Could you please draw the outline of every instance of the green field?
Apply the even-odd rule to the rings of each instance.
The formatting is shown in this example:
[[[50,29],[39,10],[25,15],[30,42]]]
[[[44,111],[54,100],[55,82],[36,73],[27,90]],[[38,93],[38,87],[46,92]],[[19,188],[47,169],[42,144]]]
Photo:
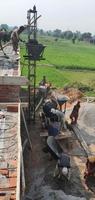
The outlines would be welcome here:
[[[37,62],[37,83],[41,80],[43,75],[46,75],[49,81],[55,86],[59,88],[63,88],[64,86],[71,85],[78,87],[81,85],[84,87],[87,86],[87,90],[89,90],[89,93],[94,93],[95,81],[95,77],[94,73],[95,69],[95,46],[88,43],[80,42],[77,41],[75,44],[72,44],[72,41],[68,41],[61,39],[57,41],[55,41],[54,37],[40,37],[38,41],[45,45],[46,45],[44,56],[45,60]],[[22,56],[21,63],[23,63],[22,67],[22,74],[27,76],[27,61],[24,60],[23,55],[25,55],[25,48],[21,48],[21,54]]]
[[[45,38],[41,37],[40,40],[46,47],[44,55],[46,60],[44,62],[48,64],[52,64],[58,67],[64,68],[77,68],[81,69],[85,68],[89,69],[95,69],[95,46],[88,43],[80,42],[76,41],[76,43],[74,44],[72,44],[72,41],[71,41],[60,39],[57,41],[55,41],[54,37],[52,38]]]

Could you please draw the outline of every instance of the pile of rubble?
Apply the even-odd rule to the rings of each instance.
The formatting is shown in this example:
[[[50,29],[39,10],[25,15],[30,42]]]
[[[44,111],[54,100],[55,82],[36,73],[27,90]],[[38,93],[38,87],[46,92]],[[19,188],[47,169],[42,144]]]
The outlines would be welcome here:
[[[57,90],[56,93],[57,93],[68,96],[70,99],[70,103],[72,103],[77,100],[82,98],[84,95],[81,91],[75,88],[70,87],[72,88],[68,88]]]

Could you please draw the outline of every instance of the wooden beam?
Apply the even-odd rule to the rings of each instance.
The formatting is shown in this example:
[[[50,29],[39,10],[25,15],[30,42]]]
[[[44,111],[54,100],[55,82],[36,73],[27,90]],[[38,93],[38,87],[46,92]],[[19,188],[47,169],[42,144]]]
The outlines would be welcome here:
[[[16,200],[20,200],[20,182],[21,168],[21,155],[22,157],[21,152],[22,154],[21,149],[21,142],[20,129],[21,125],[20,116],[20,102],[18,105],[18,131],[17,135],[18,141],[18,150],[17,148],[18,152],[17,165],[17,181],[16,196]]]
[[[71,125],[71,127],[77,138],[80,144],[84,150],[85,153],[87,157],[90,155],[91,155],[91,153],[83,137],[82,138],[81,130],[75,125]]]
[[[23,159],[23,155],[22,153],[21,164],[21,180],[22,184],[21,182],[22,188],[21,187],[22,194],[21,192],[21,197],[24,197],[26,185],[25,182],[25,177],[24,164]]]
[[[59,140],[71,138],[72,136],[70,132],[71,131],[64,131],[66,132],[62,132],[55,137],[55,139]],[[48,137],[49,136],[47,131],[46,130],[40,133],[40,137]]]

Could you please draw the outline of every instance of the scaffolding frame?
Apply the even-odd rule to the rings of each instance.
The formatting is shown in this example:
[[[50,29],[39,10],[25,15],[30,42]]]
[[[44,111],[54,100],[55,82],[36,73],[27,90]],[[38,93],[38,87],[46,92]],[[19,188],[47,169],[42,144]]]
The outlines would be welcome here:
[[[43,59],[43,54],[45,46],[42,46],[44,45],[38,43],[37,38],[37,21],[40,16],[41,18],[41,15],[37,17],[37,13],[36,6],[34,5],[33,9],[29,9],[27,12],[27,19],[28,23],[27,27],[28,33],[28,42],[26,44],[27,50],[29,55],[25,56],[28,61],[28,78],[29,82],[28,91],[28,102],[29,118],[29,122],[31,119],[35,122],[36,105],[36,61],[39,61]]]
[[[35,98],[36,90],[35,92],[36,88],[36,60],[32,61],[34,60],[31,60],[29,53],[28,56],[28,78],[29,82],[28,91],[28,104],[29,116],[29,120],[31,120],[31,117],[35,122]],[[28,29],[28,44],[30,40],[31,39],[31,35],[32,35],[34,40],[36,40],[37,36],[37,15],[36,6],[34,6],[32,11],[32,9],[29,9],[27,12]]]

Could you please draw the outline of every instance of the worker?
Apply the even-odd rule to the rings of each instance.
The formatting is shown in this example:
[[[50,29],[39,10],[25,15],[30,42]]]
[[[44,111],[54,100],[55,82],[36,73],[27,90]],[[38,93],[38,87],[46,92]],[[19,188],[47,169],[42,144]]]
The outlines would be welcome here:
[[[57,115],[58,119],[58,120],[60,123],[60,131],[62,131],[62,129],[66,130],[67,128],[65,122],[65,114],[61,111],[57,109],[52,108],[51,111],[53,114]]]
[[[46,116],[47,117],[51,117],[52,114],[51,111],[52,108],[57,109],[58,104],[56,98],[52,95],[51,94],[50,98],[46,99],[44,104],[43,105],[43,110]]]
[[[42,115],[41,115],[42,117],[42,121],[44,125],[44,127],[46,127],[47,128],[51,117],[52,119],[54,116],[54,115],[51,111],[52,108],[55,108],[56,109],[58,104],[57,103],[56,99],[52,97],[54,96],[50,95],[50,97],[48,94],[48,98],[44,100],[43,109]]]
[[[50,119],[48,127],[48,134],[49,136],[53,136],[56,137],[59,133],[60,135],[60,132],[62,129],[65,123],[64,122],[64,113],[63,113],[57,109],[53,108],[52,107],[50,112],[51,114]]]
[[[46,76],[43,76],[43,78],[39,84],[40,85],[45,85],[47,83],[46,78]]]
[[[48,83],[46,79],[46,76],[43,76],[43,78],[39,84],[39,94],[44,97],[46,98],[49,90],[50,90],[51,84],[52,83]]]
[[[71,166],[70,162],[70,158],[67,154],[63,153],[61,153],[56,165],[53,176],[54,177],[62,178],[60,177],[65,176],[69,181],[70,177],[70,170]]]
[[[80,106],[80,102],[79,100],[75,106],[74,106],[72,111],[70,115],[71,123],[72,124],[76,124],[78,119],[79,112]]]
[[[87,181],[87,178],[90,176],[95,176],[95,156],[89,156],[87,159],[86,164],[86,168],[84,174],[85,181]]]
[[[61,123],[62,122],[58,121],[58,116],[56,114],[52,113],[51,114],[48,125],[47,130],[48,128],[48,134],[49,136],[53,136],[56,137],[60,132]]]
[[[8,42],[9,42],[10,38],[10,34],[12,33],[6,31],[5,29],[0,29],[0,50],[2,50],[4,55],[5,55],[7,59],[8,57],[4,51],[3,43]]]
[[[19,37],[20,34],[24,31],[25,27],[26,26],[20,26],[20,27],[13,30],[11,34],[11,39],[13,47],[13,51],[16,52],[14,53],[18,55],[18,44],[20,40],[22,41]]]

